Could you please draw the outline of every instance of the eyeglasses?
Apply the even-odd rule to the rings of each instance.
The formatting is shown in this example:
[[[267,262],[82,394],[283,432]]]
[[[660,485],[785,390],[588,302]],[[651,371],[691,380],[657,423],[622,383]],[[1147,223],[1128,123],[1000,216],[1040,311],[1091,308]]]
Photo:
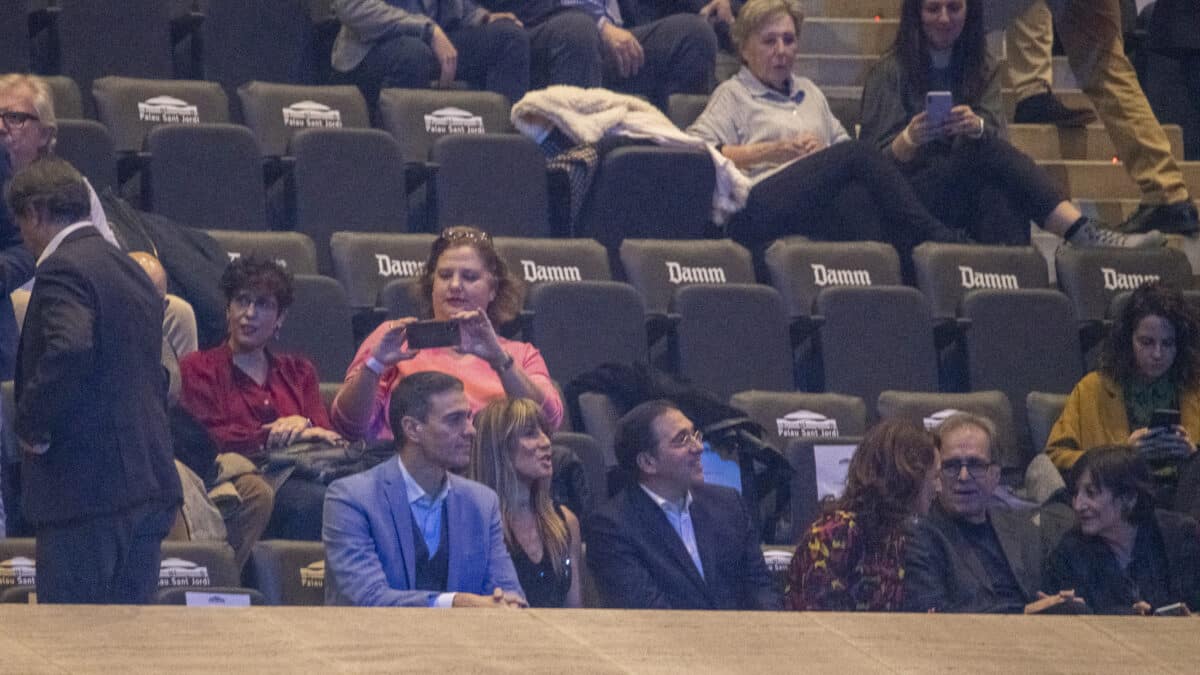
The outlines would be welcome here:
[[[19,111],[0,111],[0,118],[6,127],[13,128],[22,128],[28,121],[40,121],[40,118],[36,115]]]
[[[967,472],[972,479],[980,479],[986,476],[988,472],[995,464],[995,462],[965,461],[951,461],[949,462],[943,462],[941,466],[941,474],[946,480],[951,480],[959,477],[963,468],[966,468]]]
[[[693,442],[703,445],[703,433],[697,429],[690,432],[682,431],[673,438],[668,441],[668,445],[673,448],[679,449],[688,447]]]
[[[270,312],[278,310],[278,304],[275,298],[267,295],[253,295],[245,292],[235,295],[230,301],[231,306],[236,310],[242,312],[246,311],[253,305],[257,312]]]

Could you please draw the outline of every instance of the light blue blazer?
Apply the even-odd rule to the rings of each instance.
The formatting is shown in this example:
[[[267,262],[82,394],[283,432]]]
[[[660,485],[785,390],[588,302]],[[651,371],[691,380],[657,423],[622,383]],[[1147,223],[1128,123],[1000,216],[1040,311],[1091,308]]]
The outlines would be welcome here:
[[[334,481],[327,490],[324,505],[323,537],[326,554],[325,597],[326,605],[383,606],[430,606],[439,592],[415,590],[415,548],[406,484],[397,462],[393,457],[370,470]],[[497,494],[486,486],[449,473],[450,490],[446,500],[449,556],[447,591],[490,595],[496,587],[524,596],[504,541]]]

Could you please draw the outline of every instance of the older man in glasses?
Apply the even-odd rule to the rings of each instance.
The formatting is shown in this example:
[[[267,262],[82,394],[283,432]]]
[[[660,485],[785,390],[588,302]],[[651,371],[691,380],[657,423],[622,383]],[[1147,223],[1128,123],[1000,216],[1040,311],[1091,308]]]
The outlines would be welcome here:
[[[605,605],[618,608],[735,610],[781,609],[781,597],[770,581],[753,523],[739,495],[731,489],[704,484],[701,435],[686,416],[670,401],[656,400],[637,405],[619,420],[613,444],[621,468],[637,480],[587,521],[588,562]]]
[[[906,550],[904,586],[906,608],[912,611],[1019,613],[1068,612],[1083,609],[1069,590],[1049,597],[1040,591],[1044,549],[1032,512],[994,508],[992,496],[999,483],[1001,471],[993,456],[994,426],[988,418],[960,412],[946,419],[938,429],[941,451],[941,488],[936,505],[927,517],[916,524]]]

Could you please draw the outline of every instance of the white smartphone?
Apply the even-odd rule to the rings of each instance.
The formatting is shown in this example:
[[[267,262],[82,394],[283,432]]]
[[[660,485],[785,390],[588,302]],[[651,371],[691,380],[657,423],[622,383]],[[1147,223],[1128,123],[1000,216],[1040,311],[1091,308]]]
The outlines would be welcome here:
[[[945,123],[949,116],[953,103],[952,93],[948,91],[929,91],[926,96],[926,111],[929,122],[932,126],[940,126]]]

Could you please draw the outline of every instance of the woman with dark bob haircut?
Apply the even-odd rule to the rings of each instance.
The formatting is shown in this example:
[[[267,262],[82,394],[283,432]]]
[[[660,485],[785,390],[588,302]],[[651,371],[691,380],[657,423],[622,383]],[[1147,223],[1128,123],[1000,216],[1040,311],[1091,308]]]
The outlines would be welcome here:
[[[1135,289],[1103,346],[1099,369],[1085,376],[1075,387],[1050,434],[1045,452],[1063,473],[1094,447],[1127,443],[1150,464],[1155,480],[1158,504],[1195,515],[1199,466],[1193,459],[1196,452],[1195,439],[1200,438],[1200,327],[1194,312],[1179,291],[1157,282]],[[1171,425],[1154,424],[1155,410],[1178,410],[1180,423]]]
[[[939,487],[939,464],[936,438],[906,419],[884,420],[869,431],[850,461],[845,490],[840,498],[831,502],[797,546],[789,572],[786,602],[794,610],[867,611],[895,611],[902,605],[906,524],[913,516],[926,514]]]
[[[1200,531],[1195,520],[1179,513],[1155,509],[1150,474],[1145,463],[1129,446],[1109,445],[1089,450],[1075,466],[1072,482],[1075,490],[1072,504],[1079,523],[1064,536],[1047,560],[1045,577],[1048,590],[1073,590],[1095,614],[1146,614],[1174,603],[1182,603],[1188,608],[1200,608]]]
[[[292,276],[272,260],[248,254],[229,263],[220,282],[226,299],[227,339],[221,346],[187,355],[180,364],[182,384],[181,406],[206,428],[220,453],[238,453],[260,467],[265,464],[271,451],[299,442],[342,443],[341,436],[333,430],[319,391],[319,381],[314,366],[302,356],[278,354],[267,348],[282,326],[293,298]],[[324,484],[293,477],[276,487],[275,506],[267,532],[281,538],[319,540]]]
[[[505,397],[533,399],[552,431],[562,423],[563,406],[540,352],[530,344],[499,337],[494,327],[513,320],[521,308],[521,285],[495,250],[490,235],[474,227],[457,226],[445,229],[434,243],[419,285],[427,319],[458,323],[461,339],[457,346],[420,349],[409,349],[406,328],[417,321],[413,316],[383,323],[360,346],[333,404],[332,416],[335,427],[352,439],[392,439],[386,406],[394,387],[409,374],[421,371],[440,371],[461,379],[473,413],[492,400]]]

